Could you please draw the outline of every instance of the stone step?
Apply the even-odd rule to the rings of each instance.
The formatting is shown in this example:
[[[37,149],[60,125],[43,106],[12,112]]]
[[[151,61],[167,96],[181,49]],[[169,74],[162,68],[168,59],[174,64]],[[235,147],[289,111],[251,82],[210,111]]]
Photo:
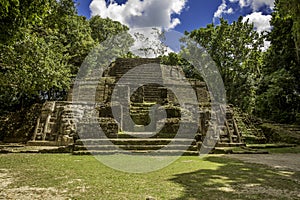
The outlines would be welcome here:
[[[93,132],[88,132],[86,131],[80,134],[80,136],[81,139],[92,139],[90,138],[97,139],[104,139],[108,137],[110,137],[106,135]]]
[[[118,138],[169,138],[171,139],[176,137],[186,139],[184,138],[188,138],[192,139],[192,137],[188,134],[183,134],[177,135],[177,131],[176,133],[168,133],[160,132],[155,134],[155,135],[151,133],[145,132],[140,132],[138,133],[126,133],[118,134]]]
[[[253,145],[247,145],[248,148],[253,149],[261,149],[276,148],[290,148],[298,146],[295,144],[255,144]]]
[[[141,82],[142,79],[144,83],[155,83],[155,80],[162,80],[162,79],[161,75],[160,77],[155,75],[156,74],[142,74],[138,77],[127,75],[126,74],[126,79],[124,76],[124,80],[122,82],[129,84],[137,83]],[[122,75],[117,75],[117,79],[122,77]]]
[[[48,141],[37,140],[33,141],[29,141],[27,142],[27,146],[59,146],[58,142],[56,141]]]
[[[149,67],[151,66],[147,67],[147,70],[142,70],[141,68],[140,73],[146,74],[147,73],[152,73],[150,72],[162,75],[161,71],[160,70],[159,72],[157,67]],[[120,73],[124,74],[124,72],[126,72],[131,69],[136,68],[132,66],[124,66],[124,65],[121,67],[116,68],[116,75],[117,73],[121,74]]]
[[[162,77],[158,75],[146,73],[145,74],[141,74],[139,75],[141,76],[137,77],[130,75],[127,74],[126,77],[120,74],[117,74],[116,79],[117,81],[118,79],[123,77],[123,81],[125,81],[125,84],[127,80],[128,82],[129,83],[136,83],[134,82],[130,82],[133,80],[137,80],[135,81],[141,82],[142,79],[144,81],[142,82],[149,83],[156,83],[153,81],[158,80],[162,80]]]
[[[220,142],[216,144],[216,147],[242,147],[247,145],[244,143],[226,143],[228,142],[224,143]]]
[[[229,143],[230,141],[231,140],[227,137],[222,137],[221,139],[220,137],[220,142],[225,143]]]
[[[151,77],[155,76],[158,77],[162,77],[162,74],[156,71],[156,69],[152,69],[150,68],[145,71],[142,71],[141,69],[140,74],[140,75],[147,75],[144,77]],[[124,70],[117,70],[116,73],[117,77],[123,76],[124,74]],[[127,73],[126,76],[129,77],[137,78],[139,77],[135,76],[135,74],[131,73]],[[139,76],[141,77],[143,76]]]
[[[119,149],[126,150],[149,150],[158,150],[163,148],[167,146],[163,145],[116,145],[94,145],[82,146],[78,145],[74,147],[75,152],[76,151],[82,151],[87,150],[91,151],[98,150],[104,151],[105,150],[116,150],[117,146]],[[196,145],[186,146],[188,145],[171,145],[166,148],[169,150],[182,150],[197,151],[198,149]]]
[[[172,142],[172,145],[196,145],[196,143],[194,139],[177,139],[157,138],[124,138],[122,139],[80,139],[76,141],[75,145],[106,145],[112,143],[116,145],[166,145]]]
[[[149,108],[144,109],[140,108],[131,108],[130,110],[130,114],[145,115],[149,115]]]
[[[152,104],[153,102],[149,102],[149,105],[151,103],[152,105],[151,106],[143,107],[139,106],[141,107],[137,106],[130,106],[130,112],[139,112],[150,113],[148,112],[152,109],[150,108],[155,104]]]
[[[160,100],[158,97],[148,97],[143,100],[146,102],[156,102]]]
[[[161,94],[161,90],[157,89],[146,89],[145,91],[144,89],[144,94],[148,95],[146,96],[151,95],[155,95],[159,94],[160,95]]]
[[[162,151],[164,150],[158,151],[149,151],[141,150],[138,150],[134,151],[127,151],[122,152],[118,151],[73,151],[73,155],[105,155],[124,154],[130,154],[139,155],[143,155],[147,156],[147,154],[150,156],[155,156],[153,155],[162,156],[178,156],[182,155],[187,156],[197,156],[200,154],[196,151],[184,151],[170,150]]]
[[[137,105],[131,104],[130,109],[143,110],[149,110],[149,108],[151,108],[154,104],[155,103],[151,104],[141,104]]]

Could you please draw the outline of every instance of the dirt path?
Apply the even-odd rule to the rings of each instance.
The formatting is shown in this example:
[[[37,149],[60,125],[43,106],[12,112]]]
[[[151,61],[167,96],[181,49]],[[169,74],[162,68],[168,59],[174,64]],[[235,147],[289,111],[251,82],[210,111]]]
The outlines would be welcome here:
[[[300,154],[289,154],[285,153],[287,154],[229,154],[225,155],[225,157],[238,159],[248,163],[254,163],[267,165],[274,168],[281,169],[288,169],[294,171],[300,171]]]

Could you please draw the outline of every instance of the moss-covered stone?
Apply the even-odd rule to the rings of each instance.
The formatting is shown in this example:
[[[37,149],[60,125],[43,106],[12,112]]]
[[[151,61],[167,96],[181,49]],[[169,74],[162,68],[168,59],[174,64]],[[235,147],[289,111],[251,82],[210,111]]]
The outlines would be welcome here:
[[[261,124],[260,126],[263,131],[268,143],[283,143],[300,144],[300,134],[298,134],[294,132],[282,127],[283,126],[267,123],[263,123],[265,124]]]

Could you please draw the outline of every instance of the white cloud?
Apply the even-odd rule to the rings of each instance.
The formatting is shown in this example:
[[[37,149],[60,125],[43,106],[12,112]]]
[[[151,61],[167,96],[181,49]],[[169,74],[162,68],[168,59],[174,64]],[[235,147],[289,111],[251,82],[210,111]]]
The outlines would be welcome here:
[[[258,33],[262,33],[264,31],[271,31],[272,27],[270,23],[270,21],[272,17],[271,15],[262,15],[262,13],[260,12],[255,12],[253,13],[248,15],[243,18],[243,22],[247,21],[249,18],[249,23],[253,23],[255,29]],[[264,43],[264,48],[263,46],[262,50],[265,51],[269,48],[270,44],[270,42],[265,40]]]
[[[233,3],[237,3],[238,1],[240,8],[249,7],[249,6],[251,7],[253,11],[257,11],[264,6],[267,6],[272,9],[274,8],[274,4],[275,0],[229,0],[229,2]]]
[[[218,18],[221,17],[227,6],[225,0],[223,0],[222,3],[218,8],[218,9],[214,14],[214,18]]]
[[[162,27],[167,29],[171,29],[175,27],[180,23],[180,19],[172,17],[173,14],[180,14],[185,7],[188,0],[128,0],[125,4],[119,5],[113,1],[107,5],[105,0],[93,0],[90,6],[92,16],[99,15],[103,18],[110,18],[113,20],[118,21],[132,28],[147,27]]]
[[[233,12],[233,8],[228,8],[227,10],[227,7],[226,0],[222,0],[222,4],[218,7],[218,9],[214,14],[214,22],[215,20],[215,19],[220,18],[221,18],[223,14],[232,14]],[[236,1],[234,0],[229,0],[232,1]]]
[[[271,45],[271,42],[270,41],[266,41],[265,39],[264,44],[264,48],[263,46],[262,51],[266,51]]]
[[[272,27],[271,26],[270,21],[272,17],[271,15],[263,15],[262,12],[255,12],[253,13],[248,15],[243,18],[244,23],[248,18],[249,20],[249,22],[254,24],[254,27],[256,31],[260,33],[264,31],[270,31]]]
[[[252,11],[257,11],[262,7],[266,5],[267,6],[272,9],[274,8],[274,4],[275,0],[252,0],[251,7],[254,10]]]
[[[153,27],[155,28],[149,27],[144,27],[146,28],[142,28],[130,29],[129,32],[135,40],[135,44],[131,47],[130,51],[136,55],[141,57],[154,58],[160,55],[166,55],[171,52],[175,52],[161,39],[160,40],[160,35],[163,31],[158,27]],[[176,40],[172,41],[176,43]]]
[[[233,13],[233,9],[231,8],[230,8],[225,12],[228,14],[232,14]]]

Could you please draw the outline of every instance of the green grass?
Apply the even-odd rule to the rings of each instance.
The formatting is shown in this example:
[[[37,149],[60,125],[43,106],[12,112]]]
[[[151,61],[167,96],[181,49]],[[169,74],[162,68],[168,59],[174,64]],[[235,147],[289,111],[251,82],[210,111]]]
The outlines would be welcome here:
[[[0,199],[1,197],[1,192],[9,189],[26,187],[39,188],[56,188],[58,194],[68,199],[95,199],[116,200],[120,199],[139,200],[145,199],[150,195],[156,199],[174,199],[172,200],[200,199],[296,199],[300,197],[298,191],[300,184],[300,172],[279,171],[261,165],[249,164],[234,160],[217,156],[210,156],[202,158],[196,157],[182,157],[167,167],[158,171],[144,174],[135,174],[116,171],[100,163],[92,156],[74,156],[66,154],[9,154],[5,155],[0,155],[0,181],[6,180],[1,175],[1,171],[8,170],[9,174],[13,181],[4,189],[0,188]],[[54,199],[56,194],[52,194]]]
[[[269,151],[271,153],[300,153],[300,147],[299,145],[294,147],[278,148],[270,148],[266,150]]]

